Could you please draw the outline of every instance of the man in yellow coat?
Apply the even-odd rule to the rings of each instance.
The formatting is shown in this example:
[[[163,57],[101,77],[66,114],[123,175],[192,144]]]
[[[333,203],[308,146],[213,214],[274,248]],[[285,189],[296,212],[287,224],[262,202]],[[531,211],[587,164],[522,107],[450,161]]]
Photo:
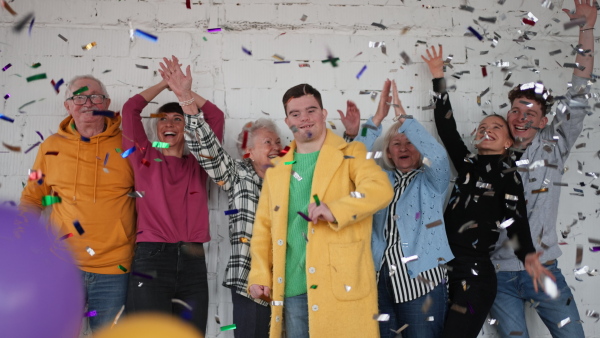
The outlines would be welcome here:
[[[251,296],[271,301],[272,310],[270,337],[281,337],[284,322],[288,338],[326,337],[379,337],[378,322],[372,318],[377,312],[377,292],[375,271],[371,254],[372,214],[388,205],[392,198],[393,192],[387,176],[372,159],[367,159],[367,152],[363,143],[348,143],[326,128],[327,111],[323,109],[320,93],[307,83],[290,88],[284,95],[283,102],[286,113],[286,123],[295,134],[289,149],[266,174],[257,210],[251,242],[251,268],[248,285]]]

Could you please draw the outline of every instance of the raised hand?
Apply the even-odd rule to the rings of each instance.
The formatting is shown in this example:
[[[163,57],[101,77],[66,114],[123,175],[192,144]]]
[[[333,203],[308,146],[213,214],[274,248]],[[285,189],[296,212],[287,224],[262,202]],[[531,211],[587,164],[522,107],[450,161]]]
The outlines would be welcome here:
[[[163,58],[163,62],[159,63],[160,67],[159,72],[164,81],[168,84],[169,88],[176,94],[178,98],[181,96],[190,96],[191,91],[192,79],[190,67],[189,64],[186,68],[186,73],[184,74],[179,63],[179,60],[174,56],[172,56],[172,60],[166,59],[168,58]]]
[[[337,110],[340,115],[341,121],[344,126],[346,130],[346,134],[349,136],[357,136],[360,126],[360,111],[356,105],[353,101],[347,100],[347,107],[345,116],[342,110]]]
[[[376,112],[372,120],[375,126],[379,127],[383,119],[388,115],[392,98],[390,96],[390,91],[391,81],[388,79],[386,79],[383,86],[378,107]]]
[[[584,26],[580,29],[594,28],[597,17],[597,9],[595,5],[595,0],[574,0],[575,8],[575,12],[571,13],[568,9],[562,9],[569,17],[572,20],[580,18],[585,18],[586,22]]]
[[[443,78],[444,74],[443,70],[444,62],[442,57],[443,55],[443,49],[442,45],[439,45],[439,50],[437,51],[435,50],[435,46],[431,46],[431,53],[429,49],[426,50],[427,58],[421,54],[422,59],[426,62],[433,77],[434,78]]]
[[[392,98],[392,104],[391,104],[394,108],[395,113],[395,117],[394,121],[399,121],[404,124],[405,119],[406,113],[402,105],[398,95],[397,86],[395,80],[393,80],[391,84]]]

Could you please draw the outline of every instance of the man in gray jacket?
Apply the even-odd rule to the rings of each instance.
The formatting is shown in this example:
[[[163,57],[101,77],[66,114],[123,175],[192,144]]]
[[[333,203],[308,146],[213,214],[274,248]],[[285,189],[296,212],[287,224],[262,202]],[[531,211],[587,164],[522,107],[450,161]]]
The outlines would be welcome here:
[[[517,152],[517,164],[529,170],[521,172],[527,203],[527,209],[532,238],[541,260],[556,278],[556,285],[561,295],[555,298],[543,292],[538,292],[539,281],[532,281],[521,262],[515,256],[512,249],[501,245],[507,239],[505,230],[501,235],[492,258],[497,270],[498,287],[496,299],[491,311],[491,316],[498,320],[498,330],[501,336],[508,338],[513,336],[528,337],[523,306],[533,300],[537,312],[549,330],[553,337],[584,337],[579,313],[571,292],[557,264],[557,258],[561,255],[556,228],[557,213],[561,189],[559,185],[567,158],[583,127],[590,87],[590,80],[593,68],[594,43],[593,30],[598,12],[592,0],[575,0],[575,13],[564,10],[572,20],[580,20],[579,46],[580,50],[576,57],[578,68],[574,70],[571,87],[565,96],[557,98],[556,114],[549,126],[546,115],[552,106],[552,97],[541,83],[520,84],[510,92],[511,108],[507,115],[509,127],[516,140],[515,146],[524,152]]]

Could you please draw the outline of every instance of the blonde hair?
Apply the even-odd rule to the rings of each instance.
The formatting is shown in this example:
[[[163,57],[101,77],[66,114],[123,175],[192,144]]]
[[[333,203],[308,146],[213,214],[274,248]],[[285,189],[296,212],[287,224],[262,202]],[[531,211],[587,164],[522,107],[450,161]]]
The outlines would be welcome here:
[[[398,131],[402,125],[402,122],[398,121],[393,124],[386,132],[383,139],[383,154],[382,159],[384,168],[390,170],[395,170],[396,168],[394,163],[389,157],[390,152],[389,151],[389,144],[394,136],[402,134]]]

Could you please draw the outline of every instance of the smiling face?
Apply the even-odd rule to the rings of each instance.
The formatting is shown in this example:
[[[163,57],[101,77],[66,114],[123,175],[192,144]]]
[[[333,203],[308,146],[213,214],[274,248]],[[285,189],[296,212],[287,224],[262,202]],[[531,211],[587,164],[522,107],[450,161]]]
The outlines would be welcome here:
[[[183,149],[184,139],[184,131],[185,123],[183,115],[173,112],[164,112],[162,116],[158,119],[157,124],[157,130],[158,138],[160,142],[164,142],[169,144],[171,149],[172,148],[178,149],[179,148]]]
[[[393,163],[396,169],[397,169],[403,173],[409,172],[420,167],[421,159],[421,154],[417,149],[404,134],[395,134],[390,140],[387,150],[387,156]]]
[[[507,119],[510,130],[516,141],[517,146],[527,145],[532,142],[539,129],[544,128],[548,121],[548,118],[543,115],[541,105],[534,100],[522,97],[518,97],[513,100],[512,106],[507,115]]]
[[[251,144],[246,150],[250,157],[249,157],[253,162],[254,168],[261,169],[268,167],[270,164],[271,159],[276,158],[282,149],[280,137],[274,132],[266,128],[262,128],[252,132],[252,139],[249,143]],[[258,172],[261,170],[255,170]]]
[[[76,126],[82,127],[84,125],[104,125],[104,116],[100,115],[94,115],[91,113],[95,110],[107,110],[111,101],[109,98],[105,98],[103,102],[98,104],[93,104],[89,98],[88,98],[84,105],[75,105],[73,100],[64,100],[64,106],[68,112],[73,117]],[[93,79],[81,78],[72,83],[70,87],[74,91],[87,86],[89,90],[77,94],[79,95],[106,95],[99,83]]]
[[[477,142],[475,146],[478,150],[478,153],[482,155],[504,154],[508,148],[512,146],[513,142],[508,130],[507,123],[499,116],[488,116],[481,121],[477,129],[477,133],[475,139]]]
[[[306,143],[324,138],[324,134],[326,133],[326,127],[325,123],[327,114],[326,110],[322,109],[316,98],[312,95],[305,95],[300,97],[290,99],[286,106],[286,115],[285,122],[294,132],[294,138],[299,143]]]

